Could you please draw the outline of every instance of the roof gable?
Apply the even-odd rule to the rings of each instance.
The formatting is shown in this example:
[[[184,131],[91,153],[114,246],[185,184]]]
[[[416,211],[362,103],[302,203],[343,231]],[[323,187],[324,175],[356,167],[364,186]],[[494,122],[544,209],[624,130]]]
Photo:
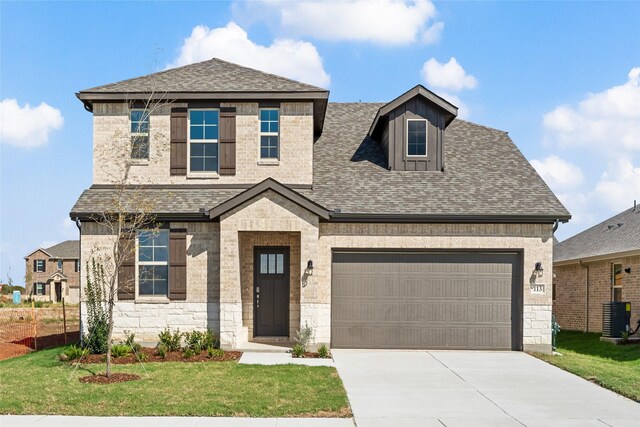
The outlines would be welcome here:
[[[79,240],[68,240],[52,246],[46,249],[46,253],[50,254],[51,258],[70,259],[79,259]]]
[[[377,129],[382,118],[386,116],[392,111],[414,98],[419,96],[425,99],[425,100],[439,109],[444,113],[445,121],[445,127],[449,125],[457,116],[458,112],[458,108],[444,99],[429,90],[420,84],[414,87],[390,102],[384,105],[379,109],[369,130],[368,135],[372,136]]]
[[[213,219],[217,218],[229,211],[258,196],[266,191],[271,190],[285,198],[293,202],[324,219],[329,219],[330,212],[328,210],[286,186],[271,178],[268,178],[263,181],[230,199],[209,210],[209,217]]]
[[[554,246],[554,262],[576,261],[588,258],[608,256],[635,251],[640,251],[640,206],[626,210]]]

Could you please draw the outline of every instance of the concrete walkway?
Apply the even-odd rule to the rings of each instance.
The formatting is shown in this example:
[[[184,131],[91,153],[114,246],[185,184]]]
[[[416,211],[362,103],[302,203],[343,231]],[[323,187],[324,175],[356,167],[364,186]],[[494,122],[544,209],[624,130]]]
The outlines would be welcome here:
[[[59,416],[0,416],[0,427],[105,427],[109,426],[128,427],[246,427],[354,427],[353,419],[335,418],[227,418],[205,417],[81,417]]]
[[[326,366],[335,367],[334,361],[332,359],[310,358],[293,358],[290,353],[248,352],[244,352],[241,357],[238,363],[243,364],[273,365],[292,364],[311,366]]]
[[[528,355],[520,352],[428,351],[382,351],[332,350],[338,371],[344,383],[354,414],[357,427],[405,426],[428,427],[487,426],[496,427],[515,426],[520,427],[557,426],[640,427],[640,404],[632,401]]]

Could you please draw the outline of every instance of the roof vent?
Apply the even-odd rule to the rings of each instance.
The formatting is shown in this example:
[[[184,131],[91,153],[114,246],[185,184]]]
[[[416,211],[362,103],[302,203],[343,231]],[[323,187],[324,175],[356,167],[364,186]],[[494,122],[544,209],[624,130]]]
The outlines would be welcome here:
[[[610,224],[610,225],[607,226],[610,231],[612,229],[615,228],[615,225]]]
[[[617,226],[620,227],[625,223],[618,223]]]

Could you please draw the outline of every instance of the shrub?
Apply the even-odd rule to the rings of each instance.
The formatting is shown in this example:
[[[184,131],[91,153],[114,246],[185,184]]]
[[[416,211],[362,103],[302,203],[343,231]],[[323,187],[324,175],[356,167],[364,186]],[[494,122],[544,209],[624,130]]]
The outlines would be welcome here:
[[[622,331],[621,334],[620,344],[623,345],[625,345],[629,343],[629,338],[630,334],[629,331]]]
[[[318,351],[317,351],[320,358],[330,358],[330,352],[327,344],[325,342],[318,347]]]
[[[300,343],[295,343],[291,350],[292,357],[297,358],[302,358],[304,357],[305,349]]]
[[[179,332],[179,329],[172,333],[169,328],[167,328],[158,335],[159,341],[166,346],[167,351],[179,351],[181,348],[181,342],[183,334]]]
[[[146,353],[138,352],[140,353],[136,353],[136,355],[137,359],[141,362],[145,362],[147,359],[148,358]]]
[[[191,331],[193,332],[188,332],[184,334],[185,338],[185,344],[186,348],[191,349],[195,354],[199,354],[203,349],[202,343],[204,334],[199,331]]]
[[[128,345],[124,344],[116,344],[111,346],[111,355],[116,358],[120,357],[124,357],[130,355],[131,353],[131,349]]]
[[[106,303],[106,299],[104,270],[101,264],[97,263],[92,259],[91,270],[88,262],[86,268],[89,273],[87,276],[86,297],[87,317],[87,333],[84,337],[85,346],[94,354],[106,354],[108,333],[108,313]]]
[[[185,347],[184,351],[183,352],[183,357],[187,359],[188,359],[194,356],[195,354],[194,350],[193,349],[189,347]]]
[[[158,343],[158,344],[156,347],[156,351],[158,355],[164,359],[165,358],[166,358],[167,351],[167,347],[166,345],[162,343]]]
[[[312,341],[314,333],[312,328],[305,322],[305,326],[296,332],[296,336],[297,335],[295,339],[296,343],[302,347],[303,353],[307,351],[309,343]]]
[[[89,354],[89,350],[76,345],[72,345],[65,349],[61,355],[60,359],[64,361],[62,355],[65,360],[72,360],[79,359]]]
[[[214,332],[212,330],[208,329],[203,333],[202,338],[202,342],[201,342],[203,350],[204,349],[215,348],[219,348],[219,342],[216,337]]]
[[[221,358],[223,357],[225,353],[223,349],[210,347],[208,348],[207,349],[207,353],[209,358]]]
[[[124,331],[126,337],[122,344],[128,345],[131,350],[131,351],[135,353],[139,353],[141,349],[141,345],[140,344],[135,342],[135,334],[133,333],[128,333],[128,331]]]

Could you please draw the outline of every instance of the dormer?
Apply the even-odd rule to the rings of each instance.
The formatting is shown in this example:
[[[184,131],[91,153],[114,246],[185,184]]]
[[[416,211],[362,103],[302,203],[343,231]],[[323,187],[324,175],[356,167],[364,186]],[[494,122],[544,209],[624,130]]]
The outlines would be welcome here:
[[[446,128],[454,120],[458,113],[458,108],[421,85],[417,85],[397,98],[380,108],[373,122],[368,135],[380,144],[386,157],[389,170],[416,171],[442,171],[444,167],[443,156]]]

